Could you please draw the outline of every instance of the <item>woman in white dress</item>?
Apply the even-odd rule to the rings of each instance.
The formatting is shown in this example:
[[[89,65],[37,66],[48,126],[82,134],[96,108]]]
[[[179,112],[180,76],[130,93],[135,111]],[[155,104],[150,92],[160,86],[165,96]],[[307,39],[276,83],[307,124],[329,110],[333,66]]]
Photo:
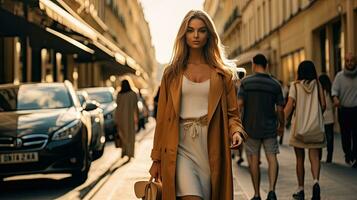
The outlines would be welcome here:
[[[233,72],[226,66],[220,47],[220,42],[212,21],[204,11],[192,10],[185,17],[180,27],[175,43],[173,57],[163,76],[160,88],[160,95],[158,105],[157,123],[151,156],[153,163],[150,170],[150,174],[157,179],[162,179],[163,193],[162,199],[199,200],[222,199],[233,200],[233,191],[230,146],[237,148],[246,136],[239,119],[235,88],[233,82]]]

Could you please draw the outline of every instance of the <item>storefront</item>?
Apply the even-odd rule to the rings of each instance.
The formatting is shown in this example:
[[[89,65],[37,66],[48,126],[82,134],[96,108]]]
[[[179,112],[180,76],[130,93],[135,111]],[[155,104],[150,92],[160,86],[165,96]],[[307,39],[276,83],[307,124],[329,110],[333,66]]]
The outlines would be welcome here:
[[[120,75],[128,73],[138,74],[142,74],[142,69],[135,64],[133,65],[128,62],[131,58],[127,55],[117,46],[97,31],[87,24],[68,7],[66,9],[53,1],[47,0],[40,0],[35,3],[28,4],[15,1],[12,4],[8,3],[5,6],[0,4],[0,64],[1,62],[0,71],[0,83],[15,83],[31,81],[34,82],[45,82],[62,81],[66,79],[72,81],[75,87],[83,87],[104,85],[106,80],[112,75]]]

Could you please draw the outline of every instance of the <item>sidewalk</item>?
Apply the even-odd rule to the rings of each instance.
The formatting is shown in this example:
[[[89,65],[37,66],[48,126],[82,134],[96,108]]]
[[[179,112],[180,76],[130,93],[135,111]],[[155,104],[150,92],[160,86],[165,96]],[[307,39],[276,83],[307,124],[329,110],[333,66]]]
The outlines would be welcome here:
[[[326,158],[326,148],[324,149],[322,158],[320,178],[321,194],[321,199],[325,200],[336,199],[350,200],[357,199],[357,195],[355,193],[357,190],[357,169],[354,169],[344,163],[344,156],[342,150],[340,136],[339,134],[335,134],[333,163],[327,164],[324,162]],[[286,132],[284,138],[284,142],[282,146],[280,146],[280,153],[278,156],[279,166],[280,164],[279,175],[276,187],[276,192],[278,199],[292,199],[292,195],[297,188],[297,180],[295,170],[295,155],[292,147],[288,146],[289,132]],[[252,197],[254,193],[246,158],[245,161],[239,168],[236,164],[235,170],[238,178],[238,182],[242,187],[243,190],[248,197]],[[268,167],[263,149],[261,155],[261,187],[260,187],[262,199],[265,199],[268,191],[269,184],[267,171]],[[310,199],[312,195],[312,185],[313,181],[310,169],[309,157],[306,150],[305,159],[305,199]]]
[[[109,200],[136,200],[133,188],[135,182],[141,180],[148,180],[150,176],[148,172],[151,163],[150,154],[152,146],[154,129],[143,137],[141,142],[136,144],[136,151],[135,158],[125,165],[121,167],[113,173],[98,191],[91,199],[100,200],[104,199]],[[322,161],[320,182],[322,199],[325,200],[336,199],[357,200],[355,193],[357,190],[357,170],[350,167],[343,163],[343,156],[339,134],[335,134],[335,140],[334,163],[328,165]],[[276,192],[279,199],[283,200],[292,199],[291,195],[297,187],[297,182],[295,172],[295,158],[293,148],[287,145],[289,138],[288,134],[285,134],[284,143],[280,148],[280,153],[278,156],[280,167],[279,175],[276,188]],[[249,200],[254,194],[248,167],[245,157],[245,161],[242,166],[238,166],[235,159],[232,163],[233,166],[234,200]],[[262,152],[261,177],[261,195],[262,199],[266,198],[268,187],[267,164],[264,154]],[[305,189],[306,199],[311,199],[311,194],[312,182],[308,154],[306,154],[305,169]],[[327,153],[324,152],[323,161]]]
[[[88,178],[84,184],[80,185],[68,193],[58,199],[61,200],[70,200],[85,199],[89,199],[93,196],[96,191],[95,189],[104,181],[105,181],[106,177],[115,172],[119,168],[123,166],[128,160],[128,157],[121,158],[121,148],[115,148],[114,141],[109,141],[111,142],[107,142],[103,156],[97,161],[92,164],[88,177]],[[146,129],[141,131],[137,133],[135,139],[137,144],[141,142],[145,137],[148,133],[153,131],[155,126],[155,119],[150,118],[148,123],[146,125]]]
[[[127,164],[118,169],[115,174],[113,174],[105,184],[99,191],[98,193],[94,195],[92,199],[97,200],[104,200],[102,199],[110,200],[114,199],[123,200],[138,200],[135,196],[133,187],[135,182],[141,180],[148,180],[150,176],[148,172],[151,165],[150,153],[152,148],[153,141],[154,131],[153,131],[144,138],[140,144],[136,146],[135,158],[133,159]],[[234,192],[235,200],[246,200],[248,199],[246,195],[243,191],[241,186],[237,178],[237,173],[234,173]],[[232,166],[236,167],[235,162]],[[238,170],[233,170],[236,172]]]

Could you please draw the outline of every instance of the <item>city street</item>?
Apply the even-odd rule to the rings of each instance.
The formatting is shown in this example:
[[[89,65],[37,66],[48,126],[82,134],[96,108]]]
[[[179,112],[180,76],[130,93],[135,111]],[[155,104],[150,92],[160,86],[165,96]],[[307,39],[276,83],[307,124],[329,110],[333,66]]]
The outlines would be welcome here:
[[[137,147],[135,160],[134,158],[127,164],[121,167],[117,170],[109,177],[105,181],[94,188],[90,195],[87,195],[85,199],[89,199],[100,200],[104,199],[109,200],[113,199],[123,200],[132,200],[137,199],[134,193],[133,186],[136,181],[149,179],[149,174],[148,172],[151,162],[149,155],[152,146],[153,134],[152,130],[142,141]],[[350,200],[357,199],[354,193],[357,189],[357,170],[347,166],[344,162],[339,136],[337,133],[335,139],[335,146],[334,163],[330,164],[326,164],[322,162],[321,176],[320,181],[322,195],[322,199],[326,200],[335,199],[346,199]],[[297,183],[295,175],[295,159],[292,148],[287,145],[289,135],[285,135],[284,144],[280,149],[281,152],[278,157],[280,164],[280,172],[277,184],[277,190],[278,199],[292,199],[291,195],[297,187]],[[250,199],[253,195],[253,189],[251,183],[250,177],[246,162],[240,167],[233,161],[234,183],[234,190],[235,200],[241,200]],[[264,199],[268,191],[267,164],[264,156],[262,156],[261,173],[262,171],[261,184],[261,194]],[[305,183],[307,199],[311,198],[312,179],[309,166],[308,158],[306,158],[306,174]]]
[[[119,169],[109,178],[105,184],[99,188],[97,193],[90,198],[94,200],[108,200],[113,199],[124,200],[133,200],[138,199],[135,197],[133,185],[137,181],[144,180],[148,180],[150,176],[148,172],[151,164],[150,154],[152,146],[152,142],[154,134],[153,130],[140,144],[136,152],[136,158],[131,160],[129,164],[125,165]],[[234,191],[235,199],[243,200],[247,199],[246,194],[242,191],[241,182],[237,177],[235,172],[234,183],[235,189]]]
[[[113,143],[110,142],[106,145],[104,154],[101,158],[93,162],[91,167],[87,181],[81,185],[77,185],[72,181],[70,175],[56,174],[51,174],[45,175],[41,174],[35,175],[18,176],[10,177],[5,179],[4,183],[1,184],[0,191],[0,199],[54,199],[66,196],[73,196],[77,195],[77,192],[84,193],[92,187],[92,185],[87,183],[95,183],[95,180],[102,176],[105,171],[117,162],[121,154],[121,150],[115,148]]]
[[[259,138],[263,141],[268,153],[277,153],[277,144],[270,138],[283,132],[284,124],[294,127],[290,146],[290,130],[286,129],[277,157],[279,164],[275,192],[270,192],[268,174],[272,174],[271,182],[276,180],[276,158],[269,155],[270,172],[262,144],[260,160],[253,158],[252,172],[255,180],[260,179],[260,199],[286,200],[299,199],[346,200],[357,200],[357,0],[83,0],[0,0],[0,200],[135,200],[134,182],[149,180],[156,117],[165,130],[159,132],[152,156],[156,163],[162,161],[161,170],[165,185],[164,200],[175,200],[177,195],[190,200],[195,193],[202,193],[202,200],[232,200],[230,161],[232,157],[233,200],[245,200],[256,199],[245,150],[241,158],[231,156],[228,144],[231,137],[233,147],[250,136],[258,141],[249,140],[251,153],[258,153]],[[326,142],[329,152],[333,146],[333,158],[327,158],[327,147],[322,150],[320,172],[318,156]],[[304,191],[300,190],[304,173]],[[260,177],[256,173],[259,161]],[[194,138],[188,141],[187,134]],[[240,116],[243,122],[236,122]]]
[[[149,175],[148,171],[151,161],[149,157],[153,139],[155,122],[152,118],[147,125],[147,129],[142,131],[137,134],[137,138],[135,158],[127,162],[127,158],[120,158],[121,150],[115,148],[112,142],[107,143],[103,157],[93,162],[90,171],[88,180],[83,185],[77,185],[72,182],[69,175],[37,175],[19,176],[7,178],[1,187],[0,199],[59,199],[64,200],[69,199],[118,200],[136,200],[133,187],[136,181],[149,179]],[[335,134],[335,142],[334,163],[330,164],[322,163],[321,175],[320,182],[322,195],[322,199],[349,199],[347,200],[357,199],[354,193],[357,189],[357,170],[347,166],[344,162],[339,136]],[[297,186],[295,174],[295,159],[292,148],[287,145],[289,135],[285,135],[284,139],[284,143],[280,148],[280,153],[278,157],[280,165],[280,171],[276,190],[279,199],[292,199],[291,196]],[[254,194],[246,161],[239,167],[234,160],[233,163],[234,185],[234,192],[235,200],[242,200],[249,199]],[[262,156],[261,173],[261,194],[264,198],[268,191],[267,164],[264,156]],[[311,197],[312,180],[309,165],[308,158],[306,158],[306,168],[305,189],[307,199]],[[324,152],[323,161],[326,153]]]
[[[321,167],[320,182],[322,199],[326,200],[339,199],[343,199],[350,200],[357,199],[355,192],[357,189],[357,169],[354,169],[344,163],[344,156],[342,150],[340,136],[339,134],[335,134],[333,163],[327,165],[324,161],[326,158],[326,147],[324,150],[322,158]],[[278,159],[280,166],[279,176],[277,182],[276,190],[278,199],[292,199],[292,195],[297,188],[297,180],[295,172],[295,157],[293,148],[288,145],[289,136],[286,130],[284,138],[284,144],[280,148],[280,154],[278,155]],[[244,162],[241,167],[236,167],[239,182],[245,192],[250,198],[253,196],[254,192],[249,173],[247,162]],[[305,160],[305,199],[311,199],[313,181],[312,178],[308,156],[306,151]],[[263,152],[262,151],[261,177],[261,195],[265,198],[268,191],[268,184],[267,163]]]
[[[146,137],[137,149],[136,156],[130,163],[122,167],[113,174],[91,199],[99,200],[100,199],[119,199],[132,200],[136,199],[133,189],[133,186],[136,181],[149,179],[148,169],[149,169],[151,162],[149,157],[152,144],[153,132]],[[339,135],[336,134],[335,141],[335,152],[334,159],[335,163],[331,164],[322,163],[322,171],[320,180],[321,184],[322,198],[327,200],[332,199],[357,199],[354,193],[357,189],[357,170],[351,168],[343,163],[342,149],[340,144]],[[280,149],[281,153],[279,154],[280,172],[277,184],[277,194],[279,199],[292,199],[291,196],[297,186],[295,175],[295,159],[292,148],[286,145],[288,137],[286,134],[285,143]],[[253,195],[253,189],[251,183],[250,177],[246,162],[240,167],[233,161],[234,179],[234,192],[236,200],[250,199]],[[262,174],[261,181],[261,192],[262,198],[266,196],[268,187],[267,168],[265,157],[263,155],[261,169]],[[306,157],[306,179],[305,177],[307,198],[311,197],[312,180],[309,168],[310,166]]]
[[[110,141],[111,142],[107,142],[103,156],[99,159],[93,162],[92,163],[89,173],[88,178],[85,183],[79,185],[73,182],[70,175],[62,174],[50,174],[46,175],[42,174],[19,176],[15,176],[7,178],[6,177],[4,182],[0,184],[0,199],[32,199],[36,200],[41,199],[60,199],[64,200],[73,199],[79,199],[88,198],[93,192],[95,187],[99,185],[104,180],[112,176],[110,175],[122,166],[127,164],[127,157],[121,158],[121,149],[115,148],[114,143]],[[153,119],[146,126],[146,130],[141,130],[136,137],[137,142],[140,142],[148,133],[152,132],[154,125]]]

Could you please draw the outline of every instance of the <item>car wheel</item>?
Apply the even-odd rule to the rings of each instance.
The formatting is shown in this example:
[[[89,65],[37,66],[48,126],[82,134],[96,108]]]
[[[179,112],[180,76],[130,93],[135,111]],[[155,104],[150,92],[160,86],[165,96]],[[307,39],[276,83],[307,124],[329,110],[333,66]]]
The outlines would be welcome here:
[[[94,151],[93,154],[93,159],[96,160],[98,159],[103,155],[104,151],[104,144],[102,148],[103,149],[96,151]]]
[[[86,139],[84,143],[83,141],[82,154],[83,155],[82,162],[84,167],[83,167],[79,170],[72,173],[72,178],[74,182],[81,184],[85,182],[88,177],[88,173],[91,165],[91,158],[89,150],[87,145],[87,141]]]

